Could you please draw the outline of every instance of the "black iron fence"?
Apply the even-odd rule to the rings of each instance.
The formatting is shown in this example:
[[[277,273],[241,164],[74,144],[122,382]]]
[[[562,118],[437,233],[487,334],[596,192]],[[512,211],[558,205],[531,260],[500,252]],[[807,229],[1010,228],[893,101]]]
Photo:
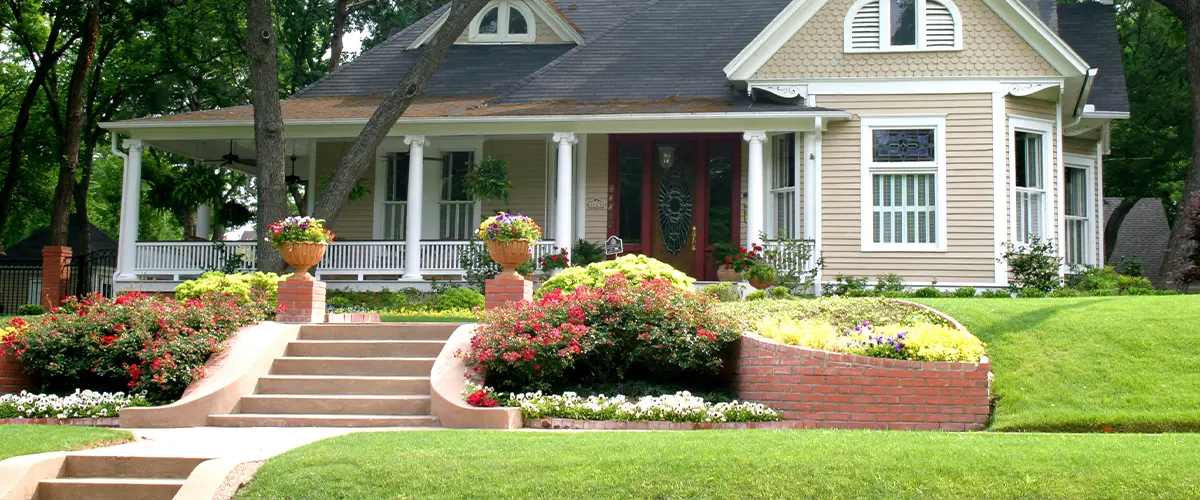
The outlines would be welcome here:
[[[113,276],[116,268],[116,249],[94,251],[88,254],[71,257],[63,267],[69,274],[65,293],[69,295],[86,295],[96,293],[110,298],[114,296]],[[40,304],[42,291],[42,261],[10,261],[0,263],[0,315],[15,315],[20,306],[28,304]]]
[[[70,295],[82,296],[96,293],[110,298],[114,297],[114,288],[113,277],[116,269],[117,251],[113,249],[95,251],[88,254],[77,256],[72,256],[67,265],[69,269],[69,282],[65,292]]]
[[[15,315],[19,307],[26,304],[40,304],[42,261],[11,261],[0,263],[0,315]]]

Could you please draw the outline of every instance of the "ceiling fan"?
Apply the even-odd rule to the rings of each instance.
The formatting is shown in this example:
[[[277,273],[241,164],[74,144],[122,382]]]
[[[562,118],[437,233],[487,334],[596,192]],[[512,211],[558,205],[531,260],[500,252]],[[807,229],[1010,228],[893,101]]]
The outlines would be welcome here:
[[[294,153],[289,158],[292,164],[292,170],[291,174],[285,177],[285,181],[287,185],[305,185],[307,182],[307,180],[302,178],[296,174],[296,162],[298,158]]]
[[[205,160],[205,162],[215,162],[220,161],[222,167],[231,166],[235,163],[252,167],[258,166],[256,160],[248,158],[243,159],[238,155],[234,153],[234,144],[232,139],[230,143],[229,153],[225,154],[218,160]]]

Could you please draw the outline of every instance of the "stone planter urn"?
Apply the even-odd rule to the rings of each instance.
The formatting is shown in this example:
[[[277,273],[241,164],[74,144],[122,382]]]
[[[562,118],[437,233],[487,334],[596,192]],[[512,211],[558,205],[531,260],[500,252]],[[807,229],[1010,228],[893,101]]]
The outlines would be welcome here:
[[[530,242],[527,240],[515,240],[510,242],[490,241],[487,242],[487,246],[488,252],[492,259],[501,266],[503,270],[496,278],[515,279],[521,279],[521,275],[516,272],[516,268],[529,260]]]
[[[735,271],[729,266],[722,266],[717,269],[717,276],[719,281],[724,282],[739,282],[743,280],[741,274]]]
[[[762,290],[769,288],[775,283],[775,279],[767,280],[763,280],[749,279],[750,285],[757,289]]]
[[[282,257],[285,262],[295,268],[295,273],[288,279],[294,281],[313,281],[314,279],[307,271],[319,263],[325,255],[327,248],[327,243],[304,242],[286,242],[281,244],[279,250]]]

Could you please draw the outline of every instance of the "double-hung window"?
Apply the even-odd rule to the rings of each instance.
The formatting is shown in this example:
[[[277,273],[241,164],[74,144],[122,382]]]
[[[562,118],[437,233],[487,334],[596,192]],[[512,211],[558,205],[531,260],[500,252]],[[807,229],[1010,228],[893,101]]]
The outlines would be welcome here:
[[[796,134],[792,133],[773,136],[771,140],[772,154],[772,166],[770,190],[770,204],[773,221],[769,229],[769,237],[781,239],[800,238],[800,232],[798,212]]]
[[[1012,149],[1013,183],[1014,239],[1018,244],[1029,244],[1033,239],[1044,240],[1050,236],[1048,221],[1049,200],[1047,187],[1050,159],[1047,139],[1052,130],[1052,123],[1022,118],[1012,118]]]
[[[443,152],[441,184],[439,206],[439,238],[443,240],[468,240],[478,225],[478,219],[476,215],[476,203],[465,191],[465,176],[474,163],[474,152],[468,151]]]
[[[1068,154],[1064,170],[1062,189],[1063,195],[1065,231],[1063,245],[1065,256],[1065,263],[1073,268],[1088,265],[1094,265],[1096,261],[1093,243],[1093,234],[1095,227],[1092,217],[1092,159],[1087,157],[1078,157]]]
[[[384,211],[385,240],[401,240],[406,237],[407,207],[407,201],[409,181],[409,152],[393,153],[387,155],[388,162],[386,191],[383,203]]]
[[[863,116],[862,121],[862,251],[946,251],[945,207],[945,116]]]

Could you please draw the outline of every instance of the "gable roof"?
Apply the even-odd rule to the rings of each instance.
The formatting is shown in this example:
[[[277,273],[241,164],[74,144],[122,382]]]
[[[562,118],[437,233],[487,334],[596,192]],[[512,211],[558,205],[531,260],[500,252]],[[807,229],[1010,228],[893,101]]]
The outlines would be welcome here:
[[[564,14],[562,10],[550,0],[520,0],[533,11],[535,15],[563,40],[568,42],[583,43],[584,39],[579,31],[580,27]],[[410,50],[418,48],[430,39],[442,27],[449,14],[443,7],[442,11],[429,26],[420,33],[412,43],[406,47]]]
[[[42,250],[49,241],[49,227],[37,230],[28,237],[16,243],[4,251],[4,255],[0,256],[0,262],[36,261],[40,263],[42,259]],[[91,238],[91,248],[93,252],[103,250],[117,250],[117,244],[94,225],[88,224]],[[69,218],[68,237],[68,244],[77,255],[82,250],[78,235],[80,220],[77,214],[72,213]]]
[[[1164,252],[1171,230],[1161,198],[1143,198],[1138,201],[1126,216],[1118,232],[1117,242],[1112,252],[1112,261],[1109,265],[1116,264],[1122,257],[1143,262],[1145,276],[1159,287],[1165,287],[1167,283],[1161,273]],[[1104,202],[1104,218],[1106,223],[1113,210],[1122,202],[1121,198],[1105,197]]]
[[[1057,4],[1059,34],[1087,61],[1090,66],[1099,70],[1093,82],[1087,103],[1093,106],[1097,112],[1129,113],[1130,109],[1125,79],[1121,45],[1119,41],[1114,7],[1097,2]]]

